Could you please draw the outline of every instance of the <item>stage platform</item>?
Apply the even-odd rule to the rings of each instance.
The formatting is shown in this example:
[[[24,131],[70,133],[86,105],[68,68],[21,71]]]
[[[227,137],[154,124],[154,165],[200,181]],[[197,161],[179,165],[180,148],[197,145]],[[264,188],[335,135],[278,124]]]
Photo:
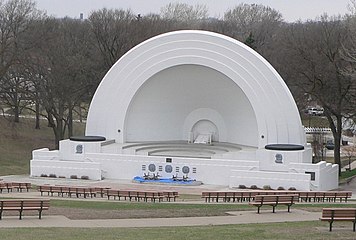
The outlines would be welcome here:
[[[255,152],[256,148],[231,143],[219,142],[214,142],[211,144],[205,144],[189,143],[186,141],[157,141],[153,142],[134,142],[122,144],[118,144],[114,143],[107,145],[102,148],[105,153],[118,153],[134,155],[155,156],[177,157],[192,158],[203,158],[207,159],[216,158],[225,158],[232,154],[233,154],[242,150],[250,150]]]

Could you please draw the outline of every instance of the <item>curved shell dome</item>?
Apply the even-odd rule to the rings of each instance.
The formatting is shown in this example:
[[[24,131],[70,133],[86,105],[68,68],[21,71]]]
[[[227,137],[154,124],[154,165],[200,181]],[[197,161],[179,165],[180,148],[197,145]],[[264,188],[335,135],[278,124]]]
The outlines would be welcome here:
[[[297,107],[289,90],[282,79],[272,66],[256,52],[239,41],[220,34],[205,31],[189,30],[166,33],[152,38],[136,46],[119,59],[102,80],[92,100],[87,121],[86,134],[104,136],[108,139],[115,139],[118,143],[146,141],[186,140],[192,135],[211,133],[213,141],[228,142],[262,148],[268,144],[294,144],[305,145],[305,137]]]

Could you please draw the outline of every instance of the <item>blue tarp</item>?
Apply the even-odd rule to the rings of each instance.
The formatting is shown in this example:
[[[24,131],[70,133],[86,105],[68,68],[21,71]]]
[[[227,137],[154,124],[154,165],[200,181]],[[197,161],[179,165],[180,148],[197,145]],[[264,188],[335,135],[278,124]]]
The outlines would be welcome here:
[[[180,180],[174,180],[171,178],[160,178],[156,180],[152,179],[144,179],[143,177],[137,176],[132,180],[142,183],[161,183],[178,184],[191,184],[195,182],[195,180],[190,179],[184,180],[186,181]]]

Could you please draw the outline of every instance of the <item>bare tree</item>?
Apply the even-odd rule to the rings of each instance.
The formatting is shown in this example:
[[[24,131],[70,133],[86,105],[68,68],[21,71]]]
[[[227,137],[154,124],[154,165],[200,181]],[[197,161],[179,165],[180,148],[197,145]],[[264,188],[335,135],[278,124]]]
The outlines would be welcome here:
[[[5,74],[0,80],[0,86],[1,84],[0,93],[0,99],[3,104],[10,109],[10,113],[14,116],[14,122],[19,122],[19,117],[21,112],[25,108],[31,103],[29,93],[29,89],[30,85],[27,76],[26,71],[23,66],[19,65],[14,65],[9,68]]]
[[[353,161],[354,160],[351,160],[356,158],[356,146],[352,145],[353,146],[347,146],[343,147],[342,151],[344,154],[348,159],[349,170],[351,171],[352,169],[351,165]]]
[[[11,109],[15,117],[15,122],[19,122],[19,116],[20,112],[23,107],[24,100],[28,86],[25,78],[24,78],[26,70],[24,66],[26,59],[25,57],[29,50],[33,48],[36,41],[27,41],[27,36],[32,29],[31,28],[33,22],[41,18],[44,15],[35,8],[35,3],[29,0],[10,0],[8,1],[0,1],[0,84],[0,97],[3,104]]]
[[[282,15],[276,10],[269,7],[263,5],[251,4],[246,4],[242,3],[236,7],[225,12],[224,17],[224,21],[229,25],[229,31],[225,33],[239,40],[248,44],[252,47],[258,49],[256,50],[262,51],[264,46],[269,44],[273,39],[283,20]]]
[[[101,55],[101,59],[104,65],[107,70],[127,51],[134,46],[131,41],[132,37],[131,33],[132,29],[131,21],[137,21],[136,16],[129,10],[109,10],[105,8],[100,10],[92,12],[88,19],[91,27],[91,31],[95,38],[96,43],[96,47],[100,50]]]
[[[70,137],[73,132],[72,121],[73,123],[73,114],[76,106],[80,106],[82,102],[88,100],[88,96],[92,94],[98,83],[96,74],[95,53],[91,44],[91,39],[89,35],[89,23],[71,19],[50,19],[40,26],[46,33],[48,39],[40,48],[40,54],[33,56],[33,62],[37,62],[32,69],[34,73],[32,80],[41,105],[47,114],[42,115],[47,118],[49,125],[53,130],[55,137],[55,144],[57,149],[60,140],[64,139],[65,133]]]
[[[187,22],[191,23],[195,22],[199,20],[203,20],[208,18],[208,10],[207,6],[202,4],[198,4],[194,6],[184,3],[170,3],[165,6],[161,8],[160,13],[161,17],[166,20],[170,21]]]
[[[332,18],[324,15],[317,21],[311,21],[304,23],[300,22],[288,25],[284,34],[283,41],[281,41],[280,49],[283,53],[284,58],[281,59],[285,65],[290,66],[285,78],[289,86],[293,86],[294,91],[299,91],[300,95],[305,94],[312,97],[318,104],[324,108],[324,114],[328,121],[333,134],[335,147],[334,152],[334,156],[335,162],[341,166],[340,152],[340,148],[342,132],[342,122],[344,117],[347,117],[350,112],[350,101],[352,98],[352,91],[349,91],[354,88],[355,82],[352,78],[344,74],[344,70],[348,68],[349,64],[343,58],[341,53],[344,46],[349,45],[349,31],[345,21],[339,17]]]

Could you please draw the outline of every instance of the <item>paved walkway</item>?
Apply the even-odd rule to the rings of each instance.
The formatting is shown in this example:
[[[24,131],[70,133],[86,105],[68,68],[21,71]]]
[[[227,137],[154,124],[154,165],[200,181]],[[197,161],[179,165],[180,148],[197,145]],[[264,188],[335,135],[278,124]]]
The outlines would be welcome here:
[[[320,216],[320,212],[310,212],[294,209],[293,208],[289,214],[285,209],[278,211],[277,208],[276,213],[272,213],[270,210],[266,210],[258,214],[254,211],[244,211],[228,212],[229,216],[203,217],[170,218],[156,218],[134,219],[106,219],[84,220],[71,220],[63,216],[48,216],[44,215],[40,221],[37,216],[26,216],[21,220],[14,216],[4,216],[3,220],[0,221],[0,228],[35,227],[64,227],[87,228],[97,227],[101,228],[112,227],[161,227],[184,226],[224,225],[231,224],[267,223],[280,222],[303,221],[311,221],[318,220]]]

